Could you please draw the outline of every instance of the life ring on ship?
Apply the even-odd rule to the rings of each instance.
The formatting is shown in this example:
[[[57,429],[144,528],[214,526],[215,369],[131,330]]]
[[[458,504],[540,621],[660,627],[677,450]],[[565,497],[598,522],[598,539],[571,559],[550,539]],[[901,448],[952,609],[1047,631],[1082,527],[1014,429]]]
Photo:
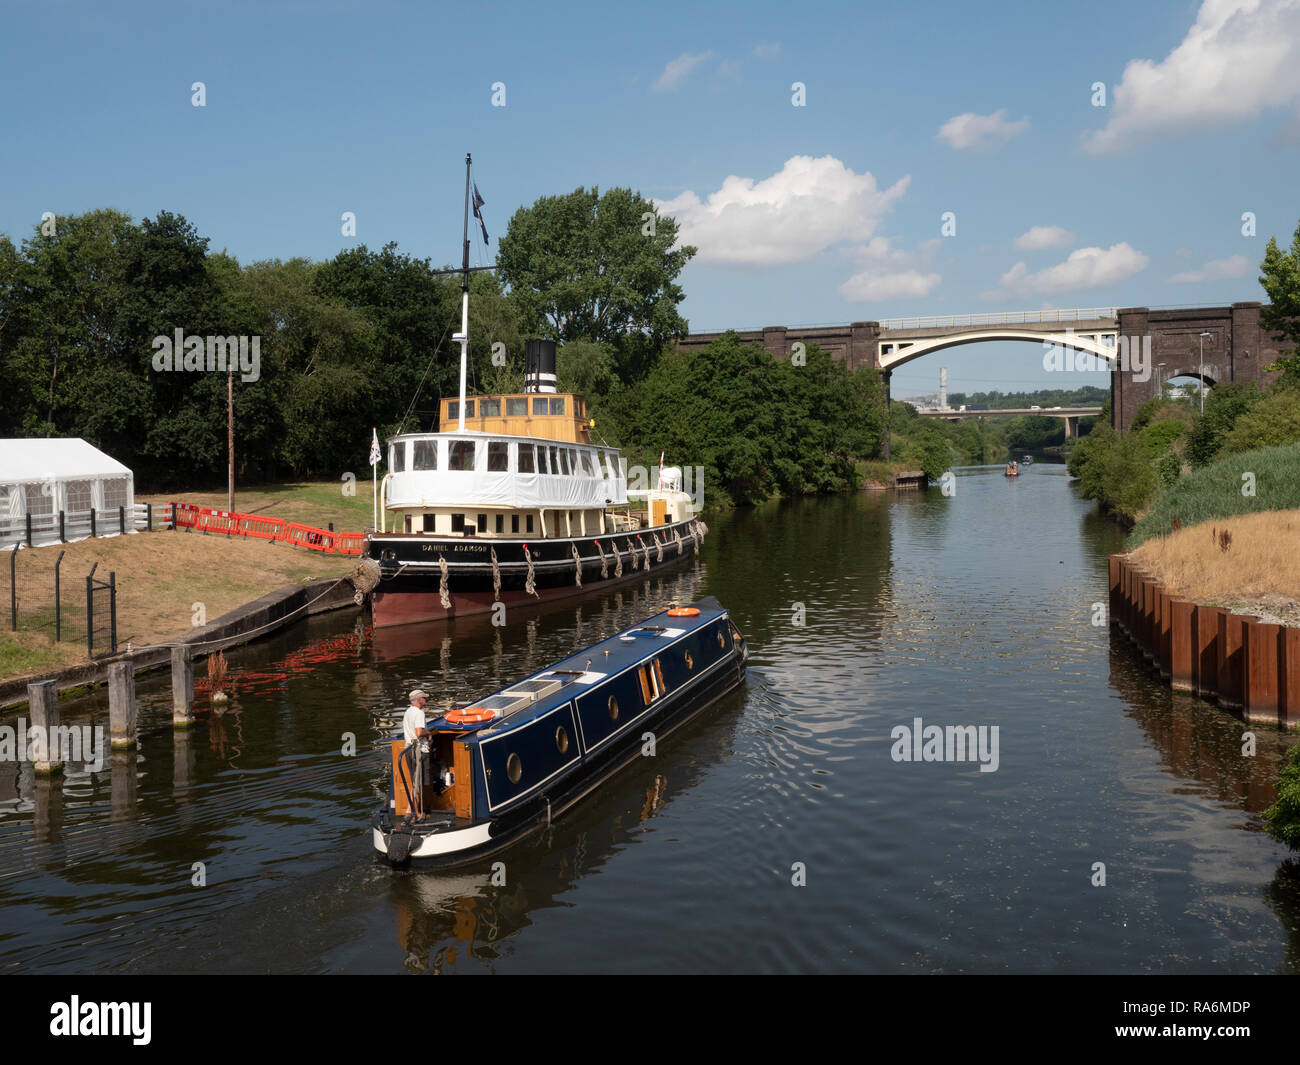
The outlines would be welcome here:
[[[445,715],[445,720],[454,724],[468,724],[481,723],[493,719],[496,715],[496,710],[480,707],[469,707],[451,711]]]
[[[691,607],[684,607],[682,608],[672,608],[667,611],[668,617],[692,617],[700,615],[699,609]]]

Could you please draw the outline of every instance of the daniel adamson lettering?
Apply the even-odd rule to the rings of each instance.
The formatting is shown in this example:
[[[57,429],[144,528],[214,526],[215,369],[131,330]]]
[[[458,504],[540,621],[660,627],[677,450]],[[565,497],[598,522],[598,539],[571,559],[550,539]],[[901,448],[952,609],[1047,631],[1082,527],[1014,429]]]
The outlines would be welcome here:
[[[117,1002],[113,1003],[81,1002],[78,996],[73,995],[69,1002],[56,1002],[51,1005],[50,1033],[54,1036],[130,1036],[134,1045],[143,1046],[151,1042],[151,1002],[139,1003]]]

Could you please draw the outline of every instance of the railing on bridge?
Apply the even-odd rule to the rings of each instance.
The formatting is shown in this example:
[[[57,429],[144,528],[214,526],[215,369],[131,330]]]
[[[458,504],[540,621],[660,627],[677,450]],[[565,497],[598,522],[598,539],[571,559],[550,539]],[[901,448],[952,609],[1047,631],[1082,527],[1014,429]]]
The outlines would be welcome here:
[[[1018,324],[1037,324],[1108,319],[1116,317],[1116,307],[1057,309],[1029,311],[999,312],[883,319],[879,321],[881,329],[907,329]]]

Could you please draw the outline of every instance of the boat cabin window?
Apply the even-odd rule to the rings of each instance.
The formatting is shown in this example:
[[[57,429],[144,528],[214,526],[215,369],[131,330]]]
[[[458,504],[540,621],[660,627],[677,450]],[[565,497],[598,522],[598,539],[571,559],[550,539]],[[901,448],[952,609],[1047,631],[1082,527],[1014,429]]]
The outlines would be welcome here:
[[[560,471],[565,475],[571,474],[569,449],[565,448],[559,448]]]
[[[414,440],[412,444],[412,470],[437,470],[437,440]]]
[[[435,531],[435,515],[427,513],[423,515],[423,531],[427,533],[431,533]]]
[[[482,532],[487,532],[487,514],[478,514],[476,523],[477,531]]]
[[[565,412],[565,401],[564,397],[550,397],[550,415],[563,415]]]
[[[482,417],[500,417],[501,411],[500,398],[486,398],[481,400],[480,404]]]
[[[448,412],[449,419],[459,419],[459,401],[450,401]],[[467,400],[465,406],[465,418],[473,418],[475,414],[475,400]]]
[[[533,533],[534,529],[534,524],[533,515],[526,515],[526,532],[529,534]]]
[[[547,450],[545,446],[538,446],[536,450],[538,463],[537,472],[544,474],[550,474],[547,455]]]
[[[527,401],[526,397],[506,397],[506,412],[507,416],[527,416]]]
[[[504,531],[504,515],[499,513],[495,517],[495,533],[501,533]]]
[[[583,473],[587,476],[591,477],[595,476],[595,473],[590,453],[583,450],[580,454]]]
[[[392,445],[390,451],[390,472],[405,472],[405,442],[399,442]]]
[[[473,471],[475,467],[475,441],[469,440],[454,440],[450,442],[448,469],[454,471]]]
[[[535,472],[534,453],[533,445],[529,444],[518,444],[517,467],[519,473],[531,473]]]
[[[412,516],[408,514],[404,516],[404,532],[409,534],[412,530]]]
[[[548,400],[544,397],[535,397],[533,401],[533,415],[544,415],[548,414]]]
[[[517,534],[519,531],[519,514],[511,514],[511,532]]]
[[[612,477],[612,466],[608,452],[603,457],[601,464],[602,475],[605,480],[610,480]]]
[[[459,513],[451,514],[451,531],[454,533],[463,533],[465,528],[464,515]]]
[[[506,472],[508,468],[508,459],[509,443],[504,441],[489,441],[488,446],[487,468],[489,472]]]
[[[550,464],[550,474],[557,475],[561,472],[560,467],[559,453],[556,446],[549,446]]]

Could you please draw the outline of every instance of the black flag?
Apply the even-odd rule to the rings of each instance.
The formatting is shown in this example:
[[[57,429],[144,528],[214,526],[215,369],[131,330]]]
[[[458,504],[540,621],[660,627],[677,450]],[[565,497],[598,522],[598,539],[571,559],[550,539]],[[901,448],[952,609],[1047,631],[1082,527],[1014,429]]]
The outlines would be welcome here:
[[[473,187],[473,214],[480,224],[485,245],[489,242],[489,236],[481,213],[479,208],[486,202],[479,193],[476,182]]]

